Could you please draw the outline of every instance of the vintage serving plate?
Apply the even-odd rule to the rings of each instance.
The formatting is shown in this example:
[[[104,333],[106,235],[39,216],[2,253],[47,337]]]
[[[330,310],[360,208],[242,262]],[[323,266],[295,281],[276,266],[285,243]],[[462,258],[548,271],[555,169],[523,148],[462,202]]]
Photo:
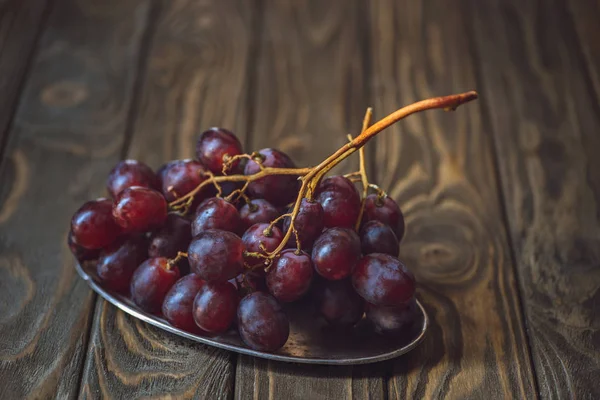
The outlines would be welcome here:
[[[197,342],[235,352],[277,361],[312,364],[347,365],[372,363],[389,359],[405,354],[416,347],[422,340],[428,327],[428,317],[421,303],[416,301],[421,314],[411,329],[404,334],[394,337],[386,337],[373,333],[363,320],[353,329],[335,330],[320,323],[310,312],[308,307],[300,302],[287,307],[286,311],[290,320],[290,336],[285,346],[275,353],[257,351],[247,347],[241,340],[236,332],[232,332],[214,337],[201,336],[173,327],[164,318],[144,312],[125,296],[107,291],[100,285],[93,268],[76,263],[77,272],[90,286],[93,290],[106,300],[132,316],[164,330]]]

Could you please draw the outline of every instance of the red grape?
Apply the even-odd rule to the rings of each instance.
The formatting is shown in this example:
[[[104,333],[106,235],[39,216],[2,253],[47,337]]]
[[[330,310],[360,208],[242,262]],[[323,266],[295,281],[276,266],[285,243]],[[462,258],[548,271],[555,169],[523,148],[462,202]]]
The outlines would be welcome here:
[[[223,333],[229,329],[235,317],[239,301],[239,297],[235,287],[230,282],[207,282],[200,290],[196,296],[193,305],[193,316],[196,323],[202,330],[214,334]]]
[[[193,305],[195,297],[205,282],[194,274],[190,274],[181,278],[174,284],[166,295],[162,305],[162,312],[164,317],[171,325],[189,332],[194,332],[199,333],[201,331],[196,324],[193,317]]]
[[[177,256],[178,252],[185,252],[187,249],[192,238],[190,221],[180,215],[169,213],[165,224],[151,235],[148,253],[150,257],[160,257],[173,258]]]
[[[253,199],[248,203],[241,207],[240,211],[239,211],[243,226],[246,229],[257,223],[268,223],[279,217],[279,211],[269,202],[263,199]]]
[[[356,188],[352,182],[343,176],[333,176],[323,180],[319,185],[316,191],[316,199],[321,205],[324,211],[324,223],[325,227],[340,227],[353,228],[357,221],[360,212],[361,204],[360,196]]]
[[[365,256],[359,261],[354,270],[352,276],[353,285],[358,294],[362,296],[367,302],[379,306],[401,306],[411,299],[415,291],[415,280],[413,274],[396,258],[386,254],[373,253]]]
[[[131,277],[136,269],[147,257],[147,244],[144,238],[140,236],[134,236],[115,243],[102,251],[98,260],[96,268],[98,277],[105,287],[111,290],[119,292],[125,292],[129,290]]]
[[[123,160],[114,167],[109,174],[107,181],[107,189],[110,195],[114,198],[125,189],[130,187],[137,186],[158,190],[160,189],[160,183],[158,177],[150,167],[140,161],[134,160]]]
[[[284,235],[278,227],[274,226],[270,229],[267,223],[253,224],[242,236],[242,241],[245,247],[246,252],[252,252],[266,254],[260,247],[261,242],[263,244],[267,252],[272,252],[279,246],[284,236]],[[244,260],[248,266],[253,267],[262,264],[264,259],[244,253]]]
[[[155,190],[142,187],[132,187],[124,190],[116,197],[113,208],[112,214],[117,223],[127,232],[145,232],[161,226],[165,221],[167,217],[167,204],[165,199],[162,194]]]
[[[180,277],[179,269],[176,265],[170,266],[167,258],[161,257],[150,258],[143,262],[135,271],[132,277],[130,287],[130,291],[132,299],[139,307],[148,312],[152,313],[156,313],[161,310],[162,305],[167,293]]]
[[[312,250],[312,258],[316,271],[323,277],[330,280],[337,280],[345,278],[349,276],[360,257],[360,241],[358,236],[353,230],[345,228],[330,228],[324,232],[316,241]]]
[[[317,238],[322,232],[324,225],[324,212],[322,207],[317,201],[310,201],[305,198],[303,198],[300,205],[299,211],[295,220],[294,225],[297,231],[301,245],[303,249],[310,249]],[[285,233],[289,229],[291,222],[291,218],[287,216],[284,220],[283,230]],[[295,234],[292,234],[292,239],[289,243],[290,247],[296,247]]]
[[[302,251],[298,255],[295,250],[289,249],[283,251],[269,270],[266,279],[267,285],[271,294],[278,300],[284,302],[290,302],[298,300],[307,292],[310,287],[313,275],[313,265],[309,255]]]
[[[289,336],[289,321],[280,304],[269,294],[262,292],[254,292],[244,297],[240,302],[237,313],[239,333],[242,340],[250,347],[256,350],[271,352],[275,351],[282,347],[286,342]]]
[[[375,306],[371,304],[367,304],[366,317],[373,325],[376,331],[383,334],[392,335],[400,333],[409,329],[415,321],[418,314],[418,307],[413,297],[408,304],[398,307],[387,307]]]
[[[174,160],[164,165],[159,169],[158,174],[160,180],[162,192],[167,201],[171,202],[185,195],[194,189],[200,184],[207,179],[205,167],[200,162],[189,159],[183,160]],[[197,194],[195,199],[197,204],[210,193],[213,188],[211,187],[203,190]]]
[[[365,301],[355,292],[349,279],[342,279],[344,280],[332,281],[320,280],[315,289],[315,298],[317,310],[325,319],[329,324],[337,326],[351,326],[357,323],[361,319],[364,312]]]
[[[270,175],[252,182],[248,186],[248,192],[252,197],[259,198],[263,198],[276,206],[285,206],[295,199],[298,193],[299,185],[298,177],[293,175]],[[266,148],[258,151],[264,158],[263,167],[289,168],[295,168],[293,161],[284,153],[276,149]],[[252,175],[261,171],[259,166],[254,160],[249,160],[246,165],[244,171],[244,175]]]
[[[227,201],[221,198],[214,197],[205,200],[200,204],[196,211],[196,216],[192,224],[192,235],[195,236],[208,229],[220,229],[240,234],[242,229],[242,222],[238,211],[234,205]]]
[[[405,230],[405,224],[404,217],[399,206],[394,200],[387,196],[382,198],[376,194],[371,194],[365,198],[365,205],[362,223],[373,220],[378,220],[390,226],[394,232],[399,242],[402,240]]]
[[[397,257],[399,253],[399,242],[391,227],[378,220],[372,220],[362,224],[360,231],[360,237],[363,254],[380,253],[388,254]]]
[[[79,245],[87,249],[100,249],[114,242],[122,231],[121,227],[115,222],[112,213],[112,200],[102,198],[95,200],[86,202],[74,214],[71,221],[71,231],[73,236],[73,240]]]
[[[202,133],[197,141],[196,150],[196,156],[205,166],[215,174],[222,174],[224,156],[232,157],[243,153],[241,144],[237,137],[231,132],[225,129],[213,127]],[[232,165],[233,169],[226,172],[235,171],[237,165]]]
[[[244,247],[241,239],[233,233],[226,231],[214,229],[209,229],[194,237],[188,249],[188,259],[192,272],[196,273],[201,279],[208,281],[227,281],[239,275],[243,270],[243,255]]]
[[[265,271],[262,269],[252,271],[248,271],[237,277],[238,282],[237,287],[243,289],[247,290],[250,292],[258,291],[267,292],[268,290],[266,283],[265,276]]]
[[[71,251],[75,257],[80,263],[86,261],[97,259],[99,255],[100,249],[87,249],[80,245],[75,242],[73,238],[72,231],[69,231],[68,238],[68,245]]]

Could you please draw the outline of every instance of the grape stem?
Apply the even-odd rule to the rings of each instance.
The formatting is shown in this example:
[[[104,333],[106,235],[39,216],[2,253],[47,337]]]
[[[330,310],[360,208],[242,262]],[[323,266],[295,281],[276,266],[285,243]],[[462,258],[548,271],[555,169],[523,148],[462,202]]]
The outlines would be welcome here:
[[[169,204],[170,208],[177,210],[190,205],[195,195],[208,185],[218,185],[222,182],[242,182],[249,183],[270,175],[297,175],[301,181],[301,186],[290,217],[290,224],[280,245],[272,251],[261,256],[267,261],[272,261],[285,247],[292,234],[297,230],[294,225],[303,197],[312,202],[317,187],[324,176],[333,168],[346,158],[358,150],[361,157],[360,176],[363,187],[363,195],[372,185],[368,183],[365,167],[363,146],[381,131],[410,115],[419,112],[432,109],[443,109],[447,111],[453,111],[459,106],[476,99],[479,95],[474,90],[464,93],[427,99],[412,104],[399,109],[369,126],[372,111],[368,109],[363,122],[363,129],[361,133],[336,151],[316,166],[311,168],[281,168],[263,167],[259,162],[260,171],[251,175],[237,175],[211,176],[200,184],[192,191]],[[254,158],[252,154],[247,158]],[[360,209],[363,210],[364,203]]]
[[[363,188],[363,192],[359,214],[355,226],[355,230],[358,231],[360,226],[365,206],[365,201],[368,194],[369,184],[366,168],[365,155],[364,146],[359,149],[359,174]],[[363,120],[362,132],[366,131],[370,124],[372,116],[372,108],[368,107]],[[350,142],[352,139],[351,134],[349,136]]]

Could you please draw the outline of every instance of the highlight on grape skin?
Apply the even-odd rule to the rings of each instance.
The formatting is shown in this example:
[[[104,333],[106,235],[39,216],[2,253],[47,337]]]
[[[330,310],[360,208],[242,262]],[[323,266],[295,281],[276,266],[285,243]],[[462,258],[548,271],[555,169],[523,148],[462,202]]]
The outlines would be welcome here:
[[[405,231],[404,215],[399,205],[368,177],[363,147],[385,128],[416,112],[437,108],[451,110],[478,97],[475,91],[425,100],[404,107],[371,125],[372,109],[367,110],[361,132],[315,167],[298,167],[288,155],[278,149],[268,148],[245,153],[241,143],[232,131],[217,126],[199,133],[196,145],[196,159],[170,160],[155,171],[141,161],[124,159],[111,170],[106,182],[107,196],[84,203],[72,216],[67,244],[79,262],[92,267],[101,286],[108,291],[128,296],[141,310],[165,318],[172,326],[197,335],[211,336],[234,332],[249,349],[273,353],[284,347],[290,335],[291,324],[285,308],[292,304],[307,305],[322,322],[338,329],[352,330],[362,323],[368,326],[372,335],[397,335],[409,329],[417,316],[415,266],[405,265],[400,258]],[[360,169],[349,174],[328,176],[330,169],[359,151]]]

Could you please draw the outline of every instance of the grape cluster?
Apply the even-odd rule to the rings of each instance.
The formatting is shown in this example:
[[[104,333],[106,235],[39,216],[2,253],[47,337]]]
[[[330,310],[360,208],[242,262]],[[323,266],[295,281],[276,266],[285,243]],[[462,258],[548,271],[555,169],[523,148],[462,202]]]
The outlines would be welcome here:
[[[200,335],[218,335],[234,329],[249,348],[272,352],[284,346],[290,333],[290,322],[286,313],[287,303],[306,300],[327,324],[351,328],[364,318],[379,334],[397,334],[409,326],[417,313],[414,299],[415,277],[398,258],[400,242],[404,234],[404,218],[396,202],[380,191],[362,197],[350,176],[331,176],[317,182],[315,191],[307,196],[298,196],[305,170],[300,169],[297,175],[264,172],[296,168],[291,159],[279,150],[268,148],[244,155],[240,142],[231,131],[214,127],[200,135],[196,147],[196,160],[175,160],[167,163],[156,172],[142,162],[129,159],[118,163],[109,174],[107,188],[110,197],[87,202],[72,217],[68,245],[78,260],[95,266],[97,278],[106,289],[126,295],[141,309],[162,317],[175,327]],[[246,180],[238,177],[251,177],[261,173],[265,176]]]

